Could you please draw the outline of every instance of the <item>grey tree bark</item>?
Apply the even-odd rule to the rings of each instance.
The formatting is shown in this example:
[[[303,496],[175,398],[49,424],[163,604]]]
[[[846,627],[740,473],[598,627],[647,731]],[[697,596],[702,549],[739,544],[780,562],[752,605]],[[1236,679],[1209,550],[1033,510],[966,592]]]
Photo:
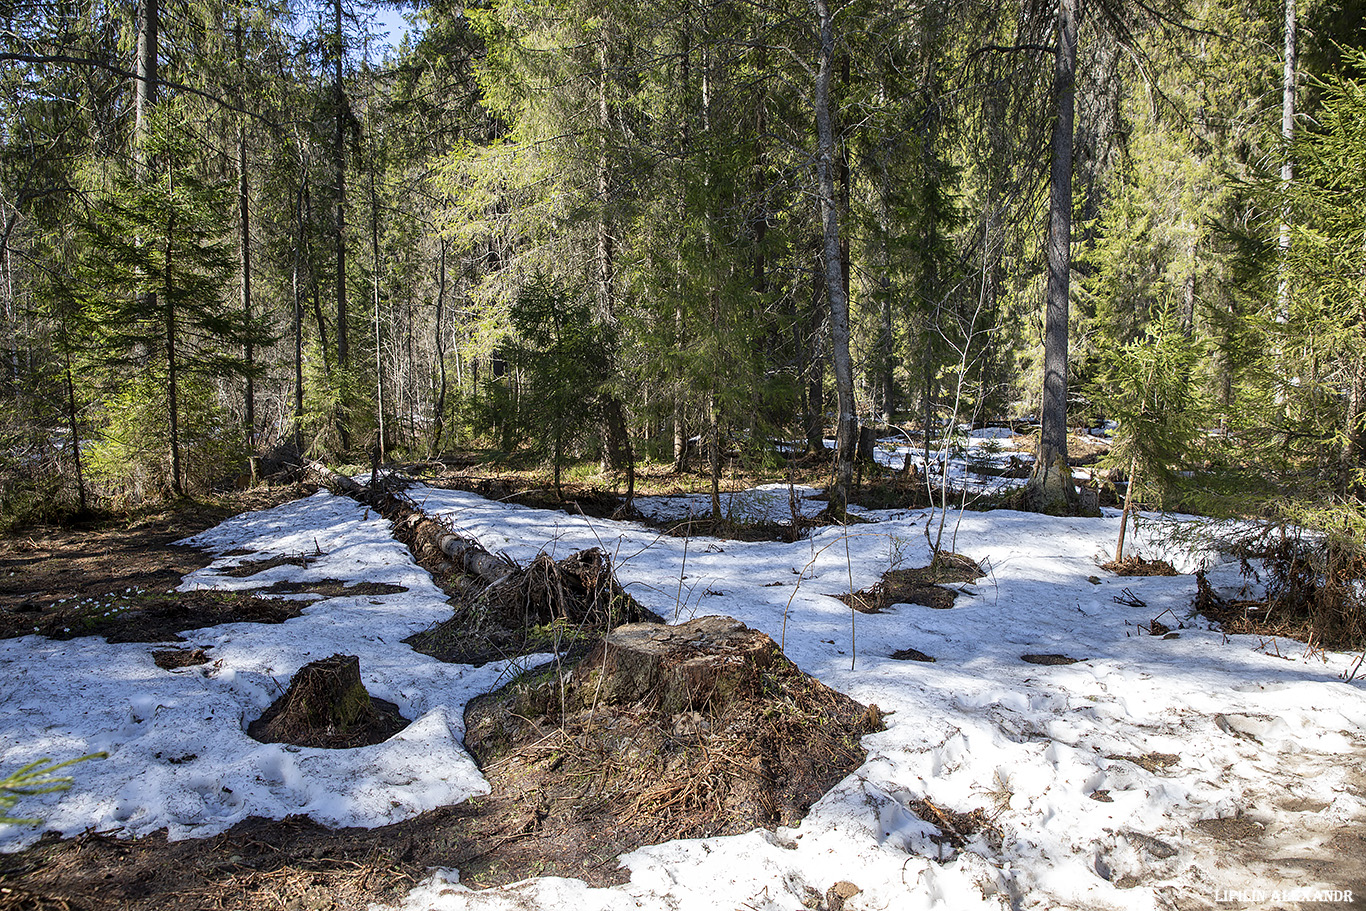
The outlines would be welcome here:
[[[250,187],[247,166],[247,138],[244,118],[239,118],[237,130],[238,203],[239,215],[239,273],[241,306],[248,323],[252,318],[252,284],[250,234]],[[255,392],[254,364],[255,360],[254,344],[249,339],[244,346],[244,360],[246,367],[244,398],[244,417],[248,455],[248,473],[253,486],[257,480]],[[238,107],[243,107],[245,93],[241,89],[245,76],[245,54],[243,44],[243,26],[239,17],[234,29],[234,37],[239,84],[237,94]]]
[[[1056,27],[1056,52],[1054,90],[1057,111],[1053,129],[1049,227],[1047,248],[1048,268],[1044,345],[1044,377],[1041,416],[1041,435],[1038,459],[1027,490],[1026,503],[1032,509],[1052,513],[1073,512],[1079,499],[1067,458],[1067,372],[1068,368],[1072,167],[1075,120],[1075,81],[1079,0],[1059,0]]]
[[[832,19],[827,0],[812,0],[819,29],[819,49],[813,103],[817,129],[817,181],[822,227],[822,252],[827,295],[829,301],[833,367],[838,403],[838,419],[835,479],[829,494],[829,509],[834,514],[841,517],[845,512],[852,483],[857,432],[849,332],[849,308],[843,269],[838,207],[836,202],[833,171],[836,166],[836,148],[830,108],[830,85],[834,62],[834,43]]]
[[[1282,194],[1287,194],[1294,177],[1294,168],[1291,154],[1296,106],[1297,60],[1297,18],[1295,0],[1285,0],[1284,13],[1284,47],[1282,89],[1282,116],[1281,127],[1282,143],[1281,188]],[[1283,201],[1279,229],[1278,245],[1281,275],[1278,281],[1277,303],[1279,316],[1287,312],[1289,304],[1289,284],[1285,276],[1284,264],[1289,252],[1290,242],[1287,203]]]
[[[334,69],[333,101],[335,109],[335,128],[332,147],[333,167],[336,194],[333,225],[336,265],[335,299],[338,364],[343,370],[349,365],[349,344],[346,278],[346,223],[345,208],[346,200],[345,99],[343,79],[344,46],[342,0],[333,0],[334,25],[335,33],[333,40]]]
[[[137,51],[135,99],[135,133],[139,143],[145,138],[152,107],[156,104],[159,75],[158,70],[159,14],[158,0],[140,0],[137,15]],[[146,162],[139,162],[145,167]]]

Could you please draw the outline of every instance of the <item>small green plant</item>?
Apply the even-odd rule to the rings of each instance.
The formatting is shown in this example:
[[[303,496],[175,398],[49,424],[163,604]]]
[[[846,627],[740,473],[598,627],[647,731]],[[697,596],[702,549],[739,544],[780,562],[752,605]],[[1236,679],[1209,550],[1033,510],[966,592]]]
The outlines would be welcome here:
[[[101,751],[54,764],[50,758],[42,758],[24,766],[0,781],[0,824],[36,825],[43,821],[38,818],[18,818],[9,816],[8,811],[15,806],[22,797],[32,796],[68,790],[74,780],[71,775],[53,776],[54,772],[91,759],[107,757],[107,752]]]

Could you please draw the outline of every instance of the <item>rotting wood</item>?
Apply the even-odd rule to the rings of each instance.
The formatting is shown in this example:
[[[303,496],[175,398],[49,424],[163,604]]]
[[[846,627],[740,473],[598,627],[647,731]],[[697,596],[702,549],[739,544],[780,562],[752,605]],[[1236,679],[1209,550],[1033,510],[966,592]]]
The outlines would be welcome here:
[[[459,535],[441,521],[415,510],[406,519],[410,541],[415,553],[420,557],[419,548],[428,548],[441,554],[449,560],[455,569],[477,577],[490,584],[495,584],[517,569],[516,565],[506,558],[494,555],[472,539]]]

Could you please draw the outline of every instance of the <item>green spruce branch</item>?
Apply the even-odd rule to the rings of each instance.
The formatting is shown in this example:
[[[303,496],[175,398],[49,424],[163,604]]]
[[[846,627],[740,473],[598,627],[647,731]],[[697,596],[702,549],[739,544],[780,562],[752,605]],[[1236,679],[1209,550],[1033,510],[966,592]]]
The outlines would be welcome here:
[[[107,757],[107,752],[100,751],[54,764],[51,758],[43,758],[30,763],[0,780],[0,824],[12,824],[35,825],[43,821],[38,818],[18,818],[9,816],[7,811],[17,804],[20,798],[68,790],[75,779],[71,776],[53,776],[54,772],[91,759]]]

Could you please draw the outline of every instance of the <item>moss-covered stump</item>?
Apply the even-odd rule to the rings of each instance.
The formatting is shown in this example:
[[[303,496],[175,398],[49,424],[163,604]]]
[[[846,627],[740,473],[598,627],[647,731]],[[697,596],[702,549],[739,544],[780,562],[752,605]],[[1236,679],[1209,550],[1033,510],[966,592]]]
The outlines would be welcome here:
[[[285,694],[275,701],[258,720],[248,726],[248,736],[265,743],[287,743],[304,747],[351,748],[379,743],[406,727],[409,722],[400,715],[395,704],[370,696],[360,677],[358,656],[334,655],[305,665],[297,672]]]
[[[623,851],[663,839],[733,834],[759,827],[796,824],[820,796],[865,760],[860,737],[881,728],[881,715],[798,671],[769,637],[727,617],[706,617],[673,627],[650,623],[620,626],[573,669],[550,664],[470,703],[466,713],[466,744],[491,782],[494,801],[520,804],[545,856],[546,841],[591,827]]]

